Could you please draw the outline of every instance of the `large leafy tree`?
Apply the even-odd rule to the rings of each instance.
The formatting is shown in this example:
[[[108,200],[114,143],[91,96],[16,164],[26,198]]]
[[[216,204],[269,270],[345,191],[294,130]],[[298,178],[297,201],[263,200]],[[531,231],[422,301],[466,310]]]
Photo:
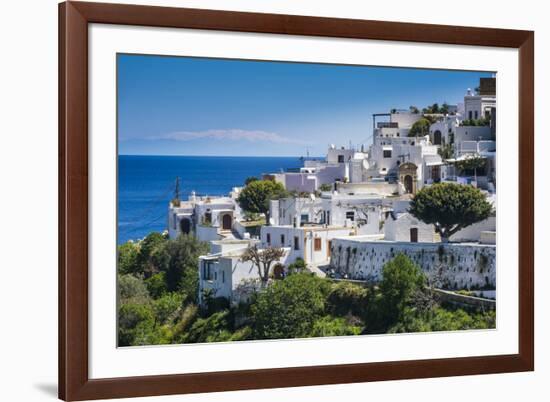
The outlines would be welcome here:
[[[304,337],[311,336],[315,322],[324,316],[326,297],[330,289],[330,284],[325,280],[309,274],[293,274],[283,280],[274,282],[274,284],[258,294],[255,301],[251,307],[253,319],[253,327],[254,339],[274,339]]]
[[[161,258],[161,252],[166,242],[168,241],[166,237],[160,233],[156,232],[152,232],[143,239],[139,244],[139,251],[136,258],[135,268],[132,273],[139,274],[143,274],[147,278],[159,272],[159,258]]]
[[[269,202],[270,200],[284,197],[287,193],[283,185],[278,182],[270,180],[256,180],[248,183],[240,193],[237,201],[243,210],[249,213],[260,213],[265,215],[266,219],[266,224],[269,224]]]
[[[429,224],[434,224],[436,230],[441,236],[443,242],[447,242],[450,236],[462,229],[470,225],[488,218],[492,212],[492,206],[486,199],[485,195],[478,189],[472,186],[453,183],[439,183],[424,188],[417,192],[412,201],[409,211],[412,215]]]
[[[380,303],[383,311],[381,315],[389,323],[394,322],[402,316],[405,310],[413,301],[416,294],[423,291],[426,283],[425,276],[419,267],[403,254],[398,254],[395,258],[387,262],[384,266],[382,272],[382,280],[379,286],[381,297]]]
[[[409,131],[408,136],[411,137],[420,137],[425,136],[429,134],[430,122],[428,119],[423,117],[414,123]]]
[[[207,243],[198,241],[194,236],[186,235],[180,235],[177,239],[167,242],[163,250],[165,257],[161,259],[166,261],[165,269],[166,273],[165,277],[166,287],[169,292],[177,291],[183,292],[188,300],[195,301],[198,295],[198,274],[197,265],[198,257],[207,253],[208,249]]]

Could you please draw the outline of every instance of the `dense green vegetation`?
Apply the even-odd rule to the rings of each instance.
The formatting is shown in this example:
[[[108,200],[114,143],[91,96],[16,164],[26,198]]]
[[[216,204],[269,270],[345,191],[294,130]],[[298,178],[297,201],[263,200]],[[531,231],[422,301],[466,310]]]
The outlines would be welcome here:
[[[258,339],[334,336],[398,332],[437,331],[485,328],[493,328],[495,324],[495,312],[468,312],[441,305],[428,286],[420,268],[404,255],[398,255],[384,266],[382,282],[375,286],[365,286],[355,283],[320,278],[308,272],[303,261],[299,260],[287,267],[288,274],[284,279],[272,281],[252,296],[248,302],[230,306],[228,300],[204,293],[205,306],[198,307],[198,286],[197,257],[207,252],[206,244],[198,241],[193,236],[182,236],[172,241],[157,233],[152,233],[140,242],[121,245],[118,254],[119,268],[118,281],[119,302],[118,329],[120,346],[231,341]]]

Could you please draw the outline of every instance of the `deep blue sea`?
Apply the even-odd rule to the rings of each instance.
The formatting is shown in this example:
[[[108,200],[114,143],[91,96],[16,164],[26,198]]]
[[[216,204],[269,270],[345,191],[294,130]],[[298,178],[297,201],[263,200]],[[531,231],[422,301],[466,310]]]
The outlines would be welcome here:
[[[180,177],[180,193],[182,199],[186,199],[193,190],[199,195],[226,195],[234,186],[241,186],[246,178],[252,176],[260,177],[262,173],[271,173],[302,166],[303,162],[297,157],[220,157],[198,156],[133,156],[121,155],[118,159],[118,245],[132,239],[140,239],[152,231],[162,231],[166,229],[168,204],[173,197],[176,177]]]

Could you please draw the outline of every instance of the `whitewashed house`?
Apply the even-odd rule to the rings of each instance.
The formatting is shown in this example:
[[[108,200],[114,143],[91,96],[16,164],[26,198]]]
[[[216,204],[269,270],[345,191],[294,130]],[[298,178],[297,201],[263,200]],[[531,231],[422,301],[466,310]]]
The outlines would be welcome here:
[[[312,195],[309,197],[291,197],[270,201],[270,223],[273,225],[293,225],[300,226],[307,223],[321,223],[321,216],[322,202],[321,198]]]
[[[263,226],[261,229],[261,234],[260,238],[262,247],[276,247],[289,249],[289,254],[287,259],[287,263],[291,263],[300,257],[307,265],[315,266],[327,264],[330,258],[331,240],[336,237],[348,236],[355,233],[354,228],[350,227],[315,225],[307,225],[295,227],[291,225],[277,226]]]
[[[199,257],[199,304],[204,305],[206,293],[212,298],[222,297],[226,298],[233,303],[237,303],[241,300],[249,296],[249,292],[259,288],[260,282],[260,278],[258,268],[254,263],[241,261],[242,254],[248,247],[258,243],[257,241],[249,240],[236,240],[226,241],[212,242],[212,252],[207,255]],[[285,255],[278,262],[273,264],[271,268],[271,272],[277,275],[277,270],[284,270],[283,266],[287,263],[289,251],[287,247]]]
[[[194,234],[199,240],[204,241],[218,240],[232,235],[232,230],[235,220],[240,219],[241,215],[241,211],[234,197],[199,197],[192,194],[187,201],[180,201],[179,205],[175,205],[171,202],[169,206],[168,221],[168,232],[170,238],[175,238],[181,234]]]
[[[349,161],[353,158],[356,153],[354,149],[342,147],[341,148],[331,145],[324,160],[305,160],[303,167],[296,169],[291,169],[285,172],[264,174],[264,178],[269,178],[280,182],[289,191],[305,192],[310,193],[317,191],[322,184],[332,184],[337,181],[343,181],[349,179]]]
[[[406,212],[397,213],[392,211],[385,220],[384,225],[384,240],[402,242],[427,243],[440,242],[440,237],[435,232],[434,225],[425,223]]]

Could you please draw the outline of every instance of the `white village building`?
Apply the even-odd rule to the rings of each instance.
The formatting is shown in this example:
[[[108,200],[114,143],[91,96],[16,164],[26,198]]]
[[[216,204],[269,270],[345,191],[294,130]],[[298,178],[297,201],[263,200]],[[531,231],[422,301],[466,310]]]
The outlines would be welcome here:
[[[218,240],[229,237],[233,237],[233,227],[236,221],[241,219],[241,211],[236,201],[236,194],[237,188],[229,197],[212,197],[206,196],[200,197],[192,193],[187,201],[179,201],[179,204],[170,203],[168,217],[168,232],[170,238],[175,238],[181,234],[194,234],[199,240],[204,241]]]
[[[260,278],[257,267],[254,263],[240,260],[244,251],[251,246],[258,245],[258,240],[223,240],[223,241],[211,241],[211,251],[208,255],[200,256],[198,265],[199,273],[199,303],[204,305],[204,295],[208,292],[211,297],[224,297],[237,304],[241,299],[248,297],[251,291],[258,289],[260,284]],[[285,254],[278,262],[273,264],[271,268],[272,275],[277,276],[283,272],[284,265],[288,263],[289,249],[285,248]]]

